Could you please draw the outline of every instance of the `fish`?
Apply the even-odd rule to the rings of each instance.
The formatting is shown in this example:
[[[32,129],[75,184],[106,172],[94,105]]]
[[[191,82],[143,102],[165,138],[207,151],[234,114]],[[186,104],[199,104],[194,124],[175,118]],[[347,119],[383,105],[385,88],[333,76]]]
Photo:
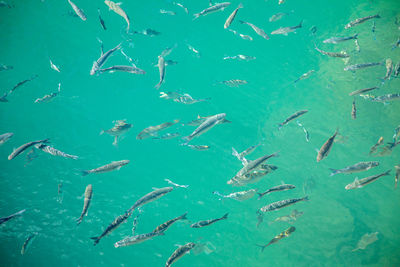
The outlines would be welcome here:
[[[359,44],[358,39],[355,39],[354,42],[356,47],[356,51],[359,52],[361,51],[360,45]]]
[[[376,233],[368,233],[364,234],[358,242],[356,248],[351,251],[353,252],[359,250],[363,250],[369,245],[373,243],[378,240],[377,234],[378,236],[379,232],[374,232]]]
[[[159,83],[154,87],[157,89],[159,89],[163,82],[165,77],[165,62],[164,57],[160,55],[159,57],[158,55],[158,62],[159,74],[160,78]]]
[[[88,209],[92,198],[92,185],[90,184],[86,187],[84,195],[84,203],[82,211],[80,217],[77,219],[76,220],[78,225],[82,222],[83,218],[85,215],[87,216]]]
[[[400,93],[396,93],[394,94],[388,94],[384,95],[371,98],[371,101],[376,102],[385,102],[389,101],[398,100],[400,99]]]
[[[57,91],[50,94],[44,96],[40,98],[37,98],[34,102],[34,103],[38,103],[49,102],[60,93],[60,91],[61,83],[58,84],[58,89]]]
[[[138,222],[138,217],[140,216],[141,212],[140,208],[139,210],[138,208],[139,212],[136,216],[133,221],[132,228],[132,235],[136,234],[135,233]]]
[[[258,200],[259,200],[265,195],[274,192],[285,191],[290,190],[295,188],[295,186],[290,184],[283,184],[271,188],[262,193],[256,193],[259,195]]]
[[[269,40],[269,36],[265,33],[265,31],[251,23],[240,20],[239,22],[242,24],[245,24],[251,27],[256,33],[262,37],[267,40]]]
[[[317,32],[317,26],[313,25],[315,26],[313,26],[309,29],[312,35],[315,37],[315,33]]]
[[[172,3],[182,8],[183,10],[184,8],[184,10],[188,15],[189,13],[189,12],[187,8],[182,4],[177,2],[174,2]]]
[[[369,161],[371,162],[360,162],[356,164],[346,167],[342,169],[334,169],[330,168],[331,173],[330,176],[332,176],[338,174],[350,174],[358,172],[366,171],[372,168],[379,166],[379,162],[373,161]]]
[[[159,10],[161,14],[165,14],[173,16],[177,14],[176,13],[172,11],[161,9]]]
[[[24,84],[33,80],[39,76],[37,75],[35,75],[30,78],[17,83],[8,93],[6,93],[1,97],[0,98],[0,102],[8,102],[7,97],[9,95],[15,91],[16,89]]]
[[[161,34],[162,33],[152,29],[145,29],[141,31],[135,31],[132,33],[136,34],[140,34],[152,37],[157,36]]]
[[[357,39],[358,37],[358,33],[355,34],[355,35],[347,37],[332,37],[323,41],[323,43],[327,43],[336,44],[350,40]]]
[[[143,130],[137,135],[136,139],[141,140],[148,138],[151,136],[153,136],[151,137],[157,136],[158,132],[165,129],[170,127],[178,123],[179,121],[180,120],[175,120],[172,122],[166,122],[159,125],[153,126],[148,127]]]
[[[78,159],[78,156],[68,154],[54,148],[48,145],[41,143],[35,145],[35,148],[42,150],[42,151],[50,154],[54,156],[59,156],[76,160]]]
[[[163,98],[167,100],[172,99],[172,100],[176,99],[181,96],[181,94],[177,92],[160,92],[160,98]]]
[[[398,38],[396,42],[393,44],[392,49],[392,50],[398,47],[400,47],[400,38]]]
[[[24,241],[23,245],[21,249],[21,255],[24,255],[26,252],[28,248],[31,243],[35,238],[38,234],[36,231],[35,233],[33,233],[29,234],[25,241]]]
[[[104,20],[102,19],[100,10],[98,7],[98,15],[99,21],[101,25],[104,30],[107,30]]]
[[[88,170],[82,170],[82,176],[85,176],[92,173],[100,173],[109,172],[115,170],[119,170],[122,166],[126,165],[131,161],[127,160],[123,160],[119,161],[114,161],[110,163],[100,167],[94,169]]]
[[[397,188],[397,184],[400,177],[400,164],[398,165],[396,165],[395,168],[396,172],[395,177],[395,188]]]
[[[123,72],[125,72],[135,74],[145,74],[147,73],[143,70],[134,66],[119,65],[115,65],[107,68],[100,69],[97,71],[101,73],[108,72],[113,73],[118,71]]]
[[[159,232],[150,232],[152,233],[141,234],[128,237],[124,238],[124,239],[117,242],[114,245],[115,248],[128,246],[131,245],[140,243],[148,240],[151,239],[156,236],[162,235],[165,233]]]
[[[172,185],[176,187],[187,188],[190,186],[188,185],[180,185],[175,183],[168,179],[164,179],[164,181],[168,182],[167,183]]]
[[[317,157],[317,163],[326,157],[327,157],[330,152],[334,142],[335,138],[338,133],[338,128],[333,135],[324,143],[318,152]]]
[[[39,140],[30,142],[22,145],[16,149],[14,149],[12,153],[8,156],[8,160],[12,160],[13,159],[30,147],[36,144],[43,143],[48,143],[49,141],[49,139],[42,139],[44,140]]]
[[[196,246],[196,245],[197,244],[190,242],[176,249],[173,253],[168,259],[165,266],[168,267],[170,266],[179,259],[186,254],[192,249]]]
[[[15,218],[16,217],[20,216],[27,210],[25,209],[22,210],[17,212],[13,214],[6,217],[4,217],[0,218],[0,225],[10,220]]]
[[[272,244],[277,242],[282,239],[291,235],[296,229],[295,227],[291,226],[286,230],[281,233],[273,238],[268,244],[264,245],[256,245],[260,247],[261,247],[261,251],[263,252],[266,247]]]
[[[383,143],[384,139],[383,137],[380,137],[376,144],[370,148],[369,156],[370,155],[374,153],[375,153],[376,150],[378,146],[379,146]]]
[[[179,134],[181,133],[167,133],[159,137],[153,137],[153,139],[166,139],[166,140],[175,138],[181,135]]]
[[[162,233],[166,231],[171,225],[179,220],[187,220],[186,216],[187,214],[187,212],[182,215],[168,221],[156,227],[153,231],[153,233]]]
[[[303,201],[307,201],[309,200],[308,196],[304,196],[306,197],[300,198],[288,199],[275,202],[274,202],[259,209],[260,212],[266,212],[278,210],[292,205],[298,202]]]
[[[392,73],[393,69],[393,61],[389,58],[390,59],[386,59],[386,64],[385,62],[386,70],[386,74],[383,79],[384,80],[390,80],[390,77]]]
[[[102,130],[100,133],[100,135],[106,133],[112,136],[114,136],[114,140],[113,145],[117,146],[119,137],[133,127],[133,125],[125,122],[127,121],[125,120],[118,120],[114,122],[116,123],[115,124],[112,129],[106,130]]]
[[[240,177],[233,177],[226,183],[235,186],[243,186],[249,184],[258,182],[260,179],[269,173],[276,170],[278,167],[271,165],[265,164],[261,164],[261,165],[258,170],[255,170],[251,172]]]
[[[356,111],[357,113],[355,98],[352,103],[352,107],[351,114],[352,119],[356,119]]]
[[[248,148],[244,151],[239,154],[232,146],[232,155],[236,157],[237,159],[241,161],[243,165],[246,165],[248,163],[246,158],[244,157],[246,156],[253,152],[260,144],[256,144],[258,145],[254,145]]]
[[[233,34],[237,35],[243,39],[246,40],[252,41],[253,39],[251,36],[242,34],[237,32],[238,31],[233,30],[229,28],[227,29],[233,33]]]
[[[94,62],[90,72],[90,75],[92,75],[96,74],[105,63],[107,60],[112,54],[113,53],[121,48],[121,44],[118,44],[115,48],[111,49],[105,53],[102,53],[100,57]]]
[[[353,71],[369,67],[378,66],[384,64],[381,62],[372,62],[370,63],[354,64],[355,65],[346,66],[344,69],[344,71]]]
[[[345,186],[346,191],[347,190],[360,188],[368,184],[373,182],[379,178],[390,174],[391,170],[389,170],[385,172],[380,174],[375,175],[360,179],[356,178],[355,179],[353,182]]]
[[[208,145],[194,145],[189,144],[185,145],[192,149],[195,150],[201,151],[203,150],[207,150],[211,147]]]
[[[239,87],[239,85],[247,84],[248,82],[244,80],[237,79],[233,79],[231,80],[222,81],[219,83],[222,83],[230,87]]]
[[[391,138],[393,138],[393,142],[395,142],[399,137],[400,139],[400,124],[399,126],[395,128],[393,137]]]
[[[187,44],[188,49],[194,53],[195,53],[197,57],[200,57],[201,55],[200,51],[195,48],[189,44]]]
[[[63,198],[63,194],[62,187],[63,189],[63,184],[61,181],[58,185],[57,196],[57,203],[58,201],[61,205]]]
[[[130,217],[134,210],[146,204],[156,200],[160,198],[173,190],[173,187],[167,187],[163,188],[157,189],[147,194],[136,201],[132,207],[127,210],[124,214],[117,217],[114,220],[103,232],[100,236],[95,237],[91,237],[92,240],[94,240],[94,246],[96,246],[102,238],[109,234],[117,228],[123,223]],[[132,242],[136,242],[132,236],[131,240]]]
[[[298,79],[293,82],[295,83],[299,82],[298,81],[306,79],[310,77],[315,71],[316,70],[311,70],[301,75]]]
[[[9,65],[0,64],[0,71],[8,70],[12,70],[13,68],[13,66]]]
[[[290,215],[287,215],[281,216],[277,218],[272,222],[269,224],[275,223],[273,222],[283,221],[287,222],[292,223],[292,222],[297,220],[297,218],[301,217],[303,214],[303,212],[298,212],[296,209],[292,211]]]
[[[345,58],[351,57],[347,54],[347,53],[343,51],[338,53],[334,52],[327,52],[320,49],[316,46],[315,45],[315,49],[322,54],[325,55],[332,57]]]
[[[217,114],[208,118],[190,134],[190,135],[183,138],[186,142],[186,143],[190,142],[193,138],[198,137],[206,132],[216,125],[222,123],[223,120],[225,119],[226,115],[225,113],[219,113],[221,114]]]
[[[248,174],[258,169],[264,162],[273,157],[279,157],[279,152],[275,152],[275,153],[268,155],[268,154],[258,158],[252,161],[248,161],[247,164],[244,165],[243,168],[238,171],[234,178],[239,179],[243,176]]]
[[[381,18],[380,15],[376,14],[376,15],[367,16],[365,17],[359,18],[346,24],[344,28],[347,29],[348,29],[364,22],[371,19],[376,18]]]
[[[183,94],[173,100],[178,103],[189,104],[193,104],[195,103],[208,101],[212,98],[197,99],[191,98],[193,97],[188,94]]]
[[[244,55],[238,54],[240,55],[232,56],[227,56],[223,58],[223,60],[232,59],[244,60],[246,61],[255,60],[256,58],[257,57]]]
[[[287,36],[289,32],[295,32],[295,30],[302,27],[302,22],[304,21],[301,21],[298,25],[290,27],[280,27],[280,28],[276,30],[271,32],[271,35],[275,35],[280,34]]]
[[[283,127],[283,126],[287,124],[291,121],[303,115],[309,111],[307,110],[300,110],[302,111],[298,111],[293,114],[286,119],[281,123],[277,125],[279,125],[279,129]]]
[[[274,22],[280,20],[284,15],[288,15],[288,13],[284,13],[280,12],[278,13],[277,13],[273,15],[269,18],[269,22]]]
[[[395,66],[393,72],[393,76],[398,77],[400,73],[400,62],[398,62]]]
[[[239,9],[244,7],[243,6],[241,2],[238,7],[231,13],[227,19],[224,24],[224,29],[227,29],[231,24],[235,18]]]
[[[379,87],[369,87],[371,88],[366,88],[357,90],[350,93],[349,92],[349,96],[357,95],[360,94],[370,91],[377,89],[379,89]]]
[[[70,0],[68,0],[69,3],[72,7],[75,13],[84,21],[86,21],[87,17],[86,19],[86,16],[83,11]]]
[[[105,0],[104,2],[109,8],[109,10],[113,10],[116,13],[122,17],[123,17],[127,24],[127,28],[126,30],[128,33],[130,26],[130,20],[128,16],[124,10],[120,7],[121,3],[115,3],[112,1]]]
[[[11,132],[9,133],[5,133],[0,135],[0,145],[1,145],[7,142],[14,134],[15,133],[11,133]]]
[[[220,193],[216,191],[213,192],[213,194],[217,195],[222,198],[229,198],[241,201],[247,200],[251,198],[256,194],[256,190],[254,189],[244,191],[236,192],[227,195],[223,195]]]
[[[200,17],[200,16],[204,16],[209,14],[213,12],[220,11],[222,11],[232,3],[228,2],[224,2],[222,3],[218,3],[205,9],[198,13],[194,14],[194,20]]]
[[[310,137],[309,133],[305,127],[298,121],[296,121],[296,122],[299,127],[302,127],[303,131],[304,131],[306,140],[308,142],[310,141]]]
[[[224,220],[228,218],[228,213],[227,213],[220,218],[207,220],[196,222],[189,226],[192,228],[199,228],[211,225],[212,224],[221,220]]]
[[[51,58],[50,61],[50,65],[51,69],[56,70],[54,71],[60,72],[59,68],[51,61]]]
[[[258,211],[257,212],[257,222],[256,226],[258,229],[261,223],[262,223],[264,218],[264,214]]]

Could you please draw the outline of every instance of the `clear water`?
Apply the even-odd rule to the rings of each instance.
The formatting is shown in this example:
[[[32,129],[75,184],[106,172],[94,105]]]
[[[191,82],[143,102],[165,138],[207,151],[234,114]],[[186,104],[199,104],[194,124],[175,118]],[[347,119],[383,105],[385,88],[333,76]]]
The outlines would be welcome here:
[[[393,22],[400,16],[400,1],[287,1],[281,5],[274,1],[245,1],[231,28],[253,37],[253,41],[243,40],[223,28],[223,23],[240,1],[235,1],[225,10],[192,21],[192,15],[207,7],[208,1],[181,1],[189,10],[190,16],[170,1],[125,1],[122,7],[130,17],[132,30],[151,28],[162,33],[158,36],[126,35],[124,20],[100,1],[74,1],[89,18],[85,22],[68,14],[72,9],[67,1],[10,1],[14,8],[0,7],[1,37],[0,63],[12,65],[14,69],[1,72],[1,95],[19,82],[37,74],[38,78],[16,89],[0,107],[0,132],[14,132],[14,137],[0,147],[0,213],[2,218],[26,207],[24,215],[0,226],[0,266],[163,266],[177,246],[188,242],[207,243],[212,252],[186,255],[175,266],[400,266],[399,190],[394,190],[394,165],[399,164],[399,147],[395,148],[391,155],[376,158],[368,156],[369,149],[382,135],[388,143],[400,121],[400,103],[395,101],[385,105],[357,97],[358,118],[352,121],[350,114],[353,98],[347,95],[353,90],[379,85],[386,71],[383,65],[351,73],[343,71],[345,64],[341,59],[325,57],[314,50],[314,42],[325,51],[346,50],[351,56],[349,64],[381,61],[390,57],[396,64],[400,59],[400,48],[391,50],[399,35],[399,26]],[[144,206],[137,229],[138,234],[150,232],[158,225],[187,211],[190,222],[220,217],[229,211],[229,219],[207,227],[192,230],[187,222],[177,222],[162,236],[140,244],[116,249],[112,244],[131,234],[133,217],[94,247],[90,237],[97,236],[119,215],[152,189],[166,186],[165,177],[179,184],[190,184],[188,189],[178,188],[160,199]],[[233,123],[218,125],[192,143],[212,146],[209,151],[195,151],[179,145],[182,140],[136,140],[136,135],[146,127],[177,119],[187,123],[197,117],[222,113]],[[242,166],[231,154],[231,146],[241,151],[257,143],[263,144],[248,158],[253,159],[280,150],[280,157],[269,160],[279,168],[256,184],[240,188],[225,184]],[[88,75],[93,62],[100,56],[100,45],[96,38],[101,38],[106,51],[121,42],[124,50],[146,74],[107,73],[96,76]],[[75,161],[37,152],[38,157],[26,165],[25,154],[11,161],[6,160],[13,148],[30,141],[49,138],[53,147],[81,157]],[[229,199],[221,201],[211,191],[227,193],[253,188],[262,191],[283,182],[296,185],[296,189],[242,202]],[[260,251],[254,244],[265,244],[290,226],[287,222],[268,223],[280,216],[289,214],[294,208],[305,213],[293,224],[297,230],[289,237]],[[257,229],[256,210],[265,205],[283,199],[302,197],[307,193],[311,201],[266,214],[262,225]],[[239,20],[250,21],[268,33],[282,26],[295,26],[303,19],[303,28],[286,36],[272,36],[268,41],[255,34],[249,26],[240,24]],[[329,177],[329,168],[340,168],[368,160],[379,160],[380,166],[364,173]],[[158,69],[153,66],[161,52],[174,44],[178,45],[167,58],[178,61],[177,65],[167,66],[165,82],[158,92],[153,86],[159,81]],[[109,129],[117,119],[125,119],[134,125],[115,148],[110,135],[99,135],[100,129]],[[187,105],[159,98],[159,91],[182,91],[198,98],[211,97],[211,101]],[[81,177],[80,170],[94,168],[122,158],[132,162],[118,171]],[[392,174],[360,189],[347,191],[343,188],[357,176],[361,178],[382,172],[392,168]],[[329,156],[316,164],[316,152],[337,128],[345,142],[335,143]],[[306,142],[303,130],[293,122],[278,131],[277,125],[294,112],[308,108],[308,113],[299,119],[310,133],[310,142]],[[89,184],[93,184],[93,199],[87,216],[79,227],[75,222],[82,209],[84,189]],[[333,36],[349,36],[359,32],[360,53],[356,52],[353,40],[336,45],[322,44],[323,40]],[[357,252],[351,252],[364,233],[379,232],[378,241]],[[344,31],[344,25],[357,18],[377,14],[375,38],[371,31],[372,20]],[[375,94],[399,93],[400,80],[392,77]],[[61,94],[49,103],[34,103],[35,99],[55,91],[61,82]],[[31,231],[39,233],[24,256],[20,254],[22,244]],[[216,82],[231,79],[247,80],[248,84],[234,89]],[[255,56],[255,61],[223,61],[223,57],[239,54]],[[179,124],[165,131],[189,135],[195,128]],[[107,62],[106,66],[129,64],[117,51]],[[277,12],[289,12],[279,22],[269,22],[268,18]],[[293,83],[300,75],[312,69],[317,70],[310,78]],[[108,30],[101,29],[96,8],[100,9]],[[63,202],[57,202],[57,185],[63,183]],[[60,74],[49,68],[49,57],[61,70]],[[188,43],[201,52],[200,58],[187,48]],[[159,9],[175,11],[175,16],[160,14]],[[318,27],[315,38],[308,30],[314,25]]]

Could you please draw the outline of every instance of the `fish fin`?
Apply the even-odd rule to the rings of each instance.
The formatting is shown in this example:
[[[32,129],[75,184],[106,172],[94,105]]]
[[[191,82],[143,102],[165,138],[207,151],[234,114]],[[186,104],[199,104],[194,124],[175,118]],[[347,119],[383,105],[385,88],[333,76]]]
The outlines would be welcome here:
[[[257,246],[261,248],[261,252],[263,252],[266,246],[265,245],[261,245],[255,244]]]
[[[193,20],[195,20],[201,16],[200,14],[194,14],[194,16]]]
[[[115,136],[114,139],[113,145],[116,146],[118,146],[118,136]]]
[[[239,154],[232,146],[232,155],[238,158],[239,158]]]
[[[358,39],[358,33],[356,33],[353,37],[353,39]]]
[[[227,219],[228,218],[228,214],[230,213],[226,213],[225,215],[220,218],[223,219]]]
[[[100,135],[102,135],[106,132],[103,130],[101,130],[99,134]]]
[[[281,129],[284,125],[281,123],[279,123],[278,126],[278,130],[282,130]]]
[[[246,22],[241,20],[238,21],[242,24],[246,24]]]
[[[260,196],[256,199],[260,200],[263,196],[265,194],[261,193],[256,193]]]
[[[330,176],[332,176],[338,173],[338,170],[337,169],[329,168],[329,169],[331,172]]]
[[[180,216],[180,219],[183,220],[187,220],[187,217],[186,216],[188,212],[185,212],[184,214]]]
[[[302,27],[303,20],[301,20],[299,24],[295,27],[300,28]]]
[[[80,217],[76,219],[77,225],[78,225],[82,222],[82,218]]]
[[[94,240],[94,246],[96,246],[99,242],[101,238],[102,237],[91,237],[90,239]]]
[[[85,176],[89,174],[90,172],[87,170],[82,170],[81,173],[82,176]]]
[[[232,122],[226,119],[224,119],[220,122],[223,123],[232,123]],[[210,97],[210,99],[211,99],[211,98]]]

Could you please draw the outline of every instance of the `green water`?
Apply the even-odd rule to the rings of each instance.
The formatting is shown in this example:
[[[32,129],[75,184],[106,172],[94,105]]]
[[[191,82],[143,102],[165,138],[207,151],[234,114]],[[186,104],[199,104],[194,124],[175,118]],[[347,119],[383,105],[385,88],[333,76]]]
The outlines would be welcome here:
[[[37,74],[38,78],[17,88],[8,98],[9,103],[0,103],[0,133],[13,132],[14,136],[0,147],[0,218],[26,208],[24,215],[0,225],[0,266],[163,266],[177,246],[190,242],[207,244],[212,253],[190,253],[179,260],[175,266],[400,266],[399,189],[394,189],[394,166],[399,163],[400,148],[396,147],[391,154],[381,157],[368,156],[369,149],[382,135],[386,143],[392,140],[393,131],[400,123],[400,101],[385,105],[357,97],[357,120],[351,120],[352,99],[347,93],[359,89],[379,85],[376,95],[399,93],[400,81],[394,78],[380,86],[385,69],[382,65],[354,73],[342,71],[346,64],[341,59],[324,56],[314,50],[314,41],[322,50],[338,52],[345,49],[351,56],[349,64],[381,61],[390,57],[396,64],[400,59],[400,48],[391,50],[400,33],[394,19],[400,16],[400,1],[323,1],[287,0],[282,6],[275,1],[244,1],[231,28],[253,37],[253,41],[245,40],[222,28],[226,18],[241,1],[234,1],[226,10],[192,20],[192,15],[208,7],[208,1],[181,1],[189,10],[189,15],[170,1],[125,1],[122,7],[130,17],[132,30],[154,29],[162,33],[158,36],[127,35],[125,21],[100,1],[74,1],[88,15],[85,22],[68,14],[72,9],[67,1],[10,1],[14,8],[0,7],[1,50],[0,63],[14,66],[13,70],[1,71],[1,96],[19,82]],[[176,222],[164,235],[134,246],[114,248],[113,243],[131,234],[133,216],[96,246],[90,238],[99,235],[119,215],[123,214],[135,201],[155,188],[167,187],[166,177],[179,184],[191,185],[188,189],[178,188],[160,199],[143,206],[136,233],[149,233],[158,225],[187,211],[189,222]],[[181,137],[169,140],[136,140],[136,135],[146,127],[177,119],[182,122],[224,112],[232,123],[218,125],[190,143],[211,146],[208,151],[197,151],[181,145]],[[262,144],[248,159],[280,151],[280,157],[267,161],[279,168],[257,183],[242,187],[233,187],[225,183],[243,166],[231,153],[232,146],[240,152],[257,143]],[[100,45],[96,38],[101,38],[106,51],[122,42],[123,49],[146,74],[112,73],[89,76],[90,67],[100,54]],[[6,159],[13,149],[27,142],[50,137],[52,147],[80,157],[77,161],[36,151],[38,157],[26,165],[26,152],[10,162]],[[295,185],[296,189],[239,202],[231,199],[220,200],[212,192],[229,193],[253,188],[262,191],[283,182]],[[255,244],[266,244],[275,236],[291,226],[286,222],[269,223],[279,216],[288,215],[294,208],[305,213],[292,224],[297,229],[292,235],[261,251]],[[300,197],[309,195],[310,201],[265,214],[263,223],[257,228],[256,209],[278,200]],[[378,160],[381,166],[360,174],[329,176],[329,168],[342,168],[359,162]],[[280,27],[295,26],[303,19],[303,28],[286,36],[274,35],[268,40],[261,38],[249,26],[240,24],[239,20],[250,21],[268,33]],[[187,105],[159,98],[159,91],[180,91],[198,98],[211,97],[211,101]],[[133,125],[116,147],[112,145],[113,137],[98,133],[113,126],[112,121],[124,119]],[[167,58],[177,61],[177,65],[167,66],[165,81],[158,92],[153,86],[159,82],[157,58],[164,49],[176,45]],[[118,171],[81,177],[80,170],[94,168],[123,158],[132,161]],[[392,173],[363,188],[347,191],[343,187],[354,180],[383,172],[392,168]],[[317,164],[316,152],[337,128],[340,132],[342,142],[335,143],[328,157]],[[303,130],[293,121],[279,131],[276,124],[302,108],[310,111],[299,119],[310,134],[310,142],[306,142]],[[74,221],[81,213],[85,186],[93,184],[93,196],[88,215],[78,227]],[[335,45],[321,43],[331,36],[349,36],[359,32],[360,53],[356,52],[353,40]],[[376,33],[371,32],[372,20],[344,31],[344,25],[357,18],[380,13],[381,19],[376,19]],[[377,241],[363,250],[352,252],[363,234],[379,232]],[[190,223],[219,217],[228,212],[229,219],[200,229],[189,228]],[[48,103],[34,103],[35,99],[55,91],[61,82],[61,94]],[[121,53],[116,52],[104,66],[129,65]],[[163,132],[178,132],[187,136],[196,128],[179,124]],[[21,246],[32,231],[39,233],[25,254],[20,254]],[[232,79],[247,80],[248,84],[232,88],[217,82]],[[257,57],[252,61],[223,60],[223,56],[233,56],[238,54]],[[279,12],[290,13],[277,22],[269,22],[268,17]],[[298,77],[312,69],[316,71],[310,78],[293,83]],[[107,30],[101,29],[96,8],[100,8]],[[63,183],[63,201],[59,204],[57,187]],[[61,69],[60,74],[49,67],[49,58]],[[188,43],[200,51],[200,58],[187,48]],[[175,16],[159,13],[160,8],[176,12]],[[308,30],[314,25],[318,27],[315,38]]]

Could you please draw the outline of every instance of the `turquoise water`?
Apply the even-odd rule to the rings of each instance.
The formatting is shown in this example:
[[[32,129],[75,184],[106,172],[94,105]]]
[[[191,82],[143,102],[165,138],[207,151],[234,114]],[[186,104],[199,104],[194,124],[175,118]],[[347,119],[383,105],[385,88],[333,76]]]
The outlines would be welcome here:
[[[13,132],[14,136],[0,147],[0,218],[26,208],[24,215],[0,225],[0,266],[163,266],[177,246],[190,242],[207,245],[208,251],[187,254],[174,264],[181,266],[400,266],[400,219],[398,215],[399,189],[394,189],[394,166],[399,164],[399,148],[395,147],[390,155],[374,158],[367,154],[381,136],[391,143],[394,129],[400,124],[400,101],[393,101],[386,105],[356,96],[357,120],[351,118],[352,98],[347,93],[362,88],[381,86],[373,95],[399,93],[400,80],[393,77],[382,86],[380,80],[385,74],[385,66],[363,69],[354,73],[342,71],[346,64],[342,59],[323,56],[314,50],[314,42],[325,51],[347,51],[351,56],[348,64],[380,62],[390,57],[396,64],[400,59],[400,48],[391,49],[399,36],[399,26],[394,23],[400,15],[400,1],[287,1],[280,5],[275,1],[245,1],[230,28],[253,37],[253,41],[244,40],[223,28],[224,21],[240,2],[236,1],[223,11],[192,20],[192,15],[208,7],[207,0],[182,2],[189,10],[189,15],[170,1],[125,1],[122,7],[130,17],[132,31],[150,28],[162,33],[153,37],[126,33],[126,22],[100,1],[74,1],[87,15],[86,22],[70,15],[72,9],[68,1],[10,1],[12,8],[0,7],[1,48],[0,63],[13,66],[12,70],[1,71],[1,96],[20,81],[39,75],[36,79],[21,86],[8,96],[8,103],[0,103],[0,133]],[[142,207],[136,233],[148,233],[160,224],[187,211],[189,222],[177,222],[162,236],[130,247],[114,248],[113,244],[131,234],[132,222],[137,213],[94,247],[90,237],[97,236],[118,216],[122,214],[141,197],[156,188],[168,186],[165,177],[179,184],[191,185],[187,189],[177,188],[163,197]],[[182,123],[217,113],[227,113],[226,118],[232,122],[218,125],[190,143],[211,146],[207,151],[196,151],[184,146],[180,137],[170,140],[136,139],[136,135],[146,127],[179,119]],[[267,161],[279,168],[256,183],[241,188],[225,184],[243,166],[231,153],[232,146],[240,152],[259,142],[261,146],[246,158],[251,160],[280,150],[280,157]],[[147,74],[109,73],[89,76],[92,64],[100,55],[99,37],[107,51],[122,42],[123,51]],[[78,160],[67,159],[36,151],[38,157],[27,163],[25,153],[10,161],[6,159],[13,149],[28,141],[50,138],[51,145],[67,153],[80,156]],[[253,188],[263,191],[282,182],[295,185],[296,189],[240,202],[232,199],[219,200],[213,190],[226,194]],[[309,195],[310,201],[265,214],[263,223],[257,228],[257,209],[278,200],[301,197]],[[257,35],[249,26],[240,24],[239,20],[251,22],[269,33],[281,27],[295,26],[303,19],[303,27],[286,36],[272,35],[268,41]],[[359,162],[378,160],[381,165],[363,173],[330,175],[329,168],[343,168]],[[179,91],[197,98],[211,97],[210,101],[187,105],[159,98],[159,92]],[[122,119],[133,124],[133,128],[123,135],[117,147],[112,145],[113,137],[98,132],[113,127],[113,121]],[[165,81],[158,92],[154,87],[159,81],[157,58],[163,50],[177,45],[167,58],[179,63],[166,67]],[[118,171],[81,176],[80,171],[127,158],[131,162]],[[383,172],[392,168],[391,176],[385,176],[363,188],[348,191],[343,188],[354,180]],[[317,163],[316,152],[337,128],[341,135],[327,158]],[[93,184],[93,198],[87,215],[78,227],[75,221],[82,211],[84,190],[88,184]],[[293,121],[279,130],[277,125],[295,112],[305,109],[310,111],[299,119],[310,134],[310,142],[306,141],[303,129]],[[353,40],[334,45],[321,42],[333,36],[349,36],[359,32],[360,53],[356,52]],[[296,232],[261,251],[255,244],[265,244],[291,225],[296,227]],[[363,234],[379,232],[377,241],[363,250],[352,252]],[[228,219],[200,229],[189,228],[190,224],[202,220],[218,218],[229,211]],[[283,222],[270,223],[277,217],[290,214],[295,209],[305,213],[293,223]],[[184,137],[196,128],[179,123],[159,134],[179,132]],[[376,14],[382,16],[346,30],[343,26],[356,18]],[[121,53],[115,52],[104,66],[130,64]],[[61,82],[61,93],[49,103],[34,103],[35,99],[56,91]],[[31,232],[39,232],[25,254],[20,254],[21,246]],[[247,80],[248,84],[230,87],[217,82],[233,79]],[[252,61],[222,60],[238,54],[257,57]],[[278,21],[269,23],[268,18],[278,12],[290,13]],[[100,8],[107,30],[101,29],[96,8]],[[292,82],[310,70],[316,70],[308,79]],[[59,183],[63,183],[62,202],[57,201]],[[49,58],[61,69],[60,74],[50,68]],[[160,14],[159,9],[174,11],[176,15]],[[188,44],[200,51],[200,57],[188,49]],[[314,25],[318,28],[314,38],[309,29]],[[375,33],[371,32],[372,20],[377,24]]]

